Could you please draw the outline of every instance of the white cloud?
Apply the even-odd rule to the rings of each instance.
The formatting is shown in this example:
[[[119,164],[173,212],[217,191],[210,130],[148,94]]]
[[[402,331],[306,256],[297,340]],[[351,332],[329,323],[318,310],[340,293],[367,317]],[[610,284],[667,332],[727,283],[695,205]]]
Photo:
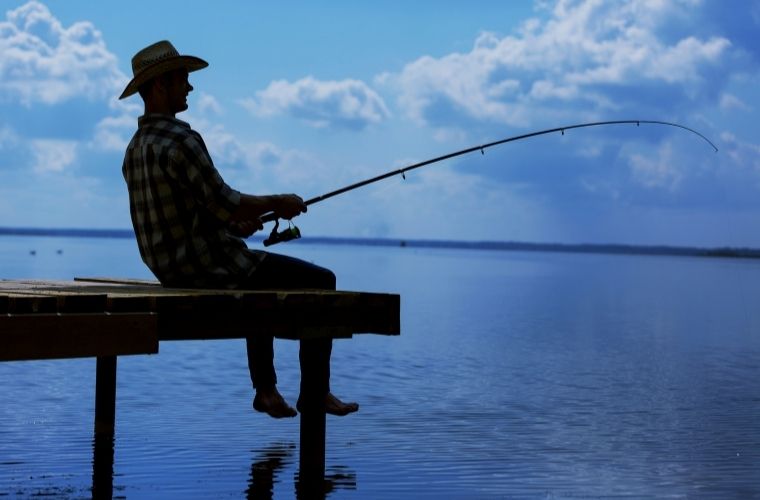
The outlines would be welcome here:
[[[100,119],[95,125],[92,139],[86,144],[88,148],[99,151],[107,151],[123,153],[137,126],[137,118],[144,110],[141,100],[118,100],[114,99],[109,102],[109,109],[116,114]]]
[[[128,144],[132,134],[137,126],[137,121],[135,117],[129,114],[121,114],[123,115],[105,117],[96,124],[93,140],[90,142],[89,146],[97,150],[103,151],[124,152]]]
[[[366,237],[397,237],[401,238],[483,240],[508,239],[535,241],[544,239],[543,234],[556,234],[560,229],[555,226],[549,212],[540,201],[523,194],[519,185],[506,186],[489,182],[478,175],[457,172],[448,165],[441,164],[429,169],[423,169],[408,173],[405,180],[398,176],[355,192],[331,199],[314,207],[313,214],[301,221],[295,220],[305,234],[342,236],[351,235]]]
[[[695,36],[671,37],[667,23],[688,23],[689,13],[699,7],[699,2],[688,0],[666,2],[633,0],[610,2],[598,0],[568,1],[557,1],[547,20],[530,19],[514,35],[500,37],[492,33],[481,33],[470,52],[454,53],[438,58],[424,56],[410,63],[397,75],[384,74],[376,81],[394,85],[400,94],[399,103],[416,122],[439,123],[456,119],[452,113],[480,120],[513,125],[525,125],[540,117],[562,113],[561,108],[577,114],[577,105],[590,113],[623,107],[620,96],[636,87],[637,94],[666,90],[679,92],[684,99],[693,99],[705,92],[715,71],[732,46],[728,39],[716,36],[703,39]],[[568,103],[575,104],[574,109],[568,109]]]
[[[433,137],[437,142],[449,144],[455,144],[464,142],[467,138],[466,132],[458,128],[450,127],[442,127],[435,130]]]
[[[4,172],[0,169],[0,225],[36,227],[121,228],[130,227],[128,201],[125,189],[109,189],[100,179],[79,175],[72,175],[64,171],[56,175],[45,175],[31,176],[21,172]]]
[[[729,132],[723,132],[720,137],[723,144],[722,150],[731,158],[733,164],[743,169],[748,169],[757,176],[755,182],[760,182],[760,144],[755,144],[741,140],[733,134]]]
[[[750,111],[751,107],[741,100],[741,99],[734,95],[729,93],[723,93],[720,98],[720,102],[719,105],[721,110],[727,111],[731,110]]]
[[[13,146],[18,143],[19,138],[17,134],[11,127],[7,125],[3,125],[0,129],[0,150],[7,146]]]
[[[221,105],[215,97],[207,93],[201,92],[198,98],[198,107],[201,112],[206,113],[212,114],[219,115],[223,112]]]
[[[672,146],[668,143],[663,143],[654,156],[646,156],[642,154],[634,154],[629,159],[629,164],[632,170],[633,176],[636,181],[645,187],[663,189],[673,191],[677,189],[684,175],[678,167],[674,157]]]
[[[57,173],[62,172],[69,166],[73,164],[77,157],[77,143],[73,141],[46,139],[37,139],[30,141],[30,145],[34,160],[33,169],[36,173],[42,174],[55,172]]]
[[[581,188],[591,194],[606,197],[612,200],[617,200],[621,198],[620,188],[614,183],[609,181],[594,179],[588,179],[582,178],[580,181]]]
[[[313,155],[296,149],[285,149],[269,142],[254,142],[239,138],[235,133],[231,132],[222,124],[213,122],[198,116],[185,116],[202,135],[213,161],[227,182],[236,189],[246,192],[256,193],[289,192],[297,186],[299,190],[320,190],[319,182],[329,175],[335,175]]]
[[[321,81],[309,76],[292,83],[284,80],[271,82],[267,88],[256,93],[256,99],[249,98],[242,101],[243,106],[255,115],[265,117],[286,113],[303,120],[315,127],[337,126],[352,129],[362,129],[371,124],[381,122],[389,116],[389,112],[382,98],[364,82],[350,79],[338,81]]]
[[[195,116],[187,116],[182,118],[189,120],[194,128],[200,132],[214,162],[219,165],[242,166],[248,168],[254,168],[264,165],[270,165],[280,161],[282,154],[276,147],[268,143],[251,143],[241,140],[233,133],[229,132],[223,124],[210,121],[204,118]]]
[[[36,1],[31,1],[6,13],[6,20],[0,22],[0,99],[17,100],[26,105],[38,102],[49,104],[59,103],[73,97],[85,97],[91,99],[113,98],[128,78],[118,69],[116,57],[107,49],[101,33],[90,22],[77,22],[66,28],[54,17],[46,6]]]

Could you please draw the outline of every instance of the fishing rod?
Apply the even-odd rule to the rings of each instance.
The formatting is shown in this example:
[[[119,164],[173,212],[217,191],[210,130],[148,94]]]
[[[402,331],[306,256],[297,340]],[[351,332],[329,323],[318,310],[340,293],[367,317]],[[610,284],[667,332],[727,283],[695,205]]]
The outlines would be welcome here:
[[[564,135],[567,130],[592,127],[625,124],[635,124],[639,126],[643,124],[661,125],[679,128],[695,134],[705,141],[718,153],[718,148],[706,137],[696,130],[680,124],[671,122],[654,120],[614,120],[576,124],[542,130],[514,136],[460,150],[393,170],[371,178],[360,181],[310,199],[304,202],[306,206],[312,205],[333,197],[396,175],[401,175],[405,180],[405,173],[411,170],[456,157],[478,151],[484,154],[485,149],[507,143],[558,132]],[[270,212],[260,217],[262,223],[275,221],[275,225],[270,235],[264,242],[265,246],[300,238],[301,234],[297,227],[290,222],[288,228],[278,232],[280,222],[274,212]]]

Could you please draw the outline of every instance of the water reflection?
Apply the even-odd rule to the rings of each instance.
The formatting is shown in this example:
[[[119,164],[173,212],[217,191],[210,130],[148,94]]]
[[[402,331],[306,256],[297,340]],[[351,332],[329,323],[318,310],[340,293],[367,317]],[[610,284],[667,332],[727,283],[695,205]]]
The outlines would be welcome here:
[[[274,499],[275,485],[281,482],[281,472],[297,464],[297,444],[290,442],[284,443],[275,443],[255,452],[254,459],[251,465],[248,486],[245,492],[247,499],[251,500]],[[338,490],[356,490],[356,473],[345,466],[338,466],[327,467],[324,479],[317,483],[301,481],[298,472],[294,477],[295,496],[299,499],[326,499],[331,492]]]
[[[274,486],[278,481],[279,473],[287,466],[294,462],[294,452],[297,446],[293,443],[275,443],[259,451],[255,457],[251,465],[248,487],[245,491],[247,499],[273,499]]]
[[[356,473],[344,466],[333,466],[326,469],[324,479],[318,482],[312,481],[302,481],[297,473],[295,479],[295,490],[296,498],[300,500],[319,500],[328,498],[329,494],[337,490],[356,490],[357,486],[356,479]]]

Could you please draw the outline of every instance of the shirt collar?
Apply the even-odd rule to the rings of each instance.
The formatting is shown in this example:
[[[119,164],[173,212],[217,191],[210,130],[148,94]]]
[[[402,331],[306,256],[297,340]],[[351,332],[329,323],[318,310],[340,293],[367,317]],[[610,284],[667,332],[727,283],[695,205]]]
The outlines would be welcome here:
[[[140,127],[161,121],[166,121],[174,123],[185,128],[191,128],[188,122],[177,119],[177,118],[167,114],[155,113],[148,113],[138,117],[138,127]]]

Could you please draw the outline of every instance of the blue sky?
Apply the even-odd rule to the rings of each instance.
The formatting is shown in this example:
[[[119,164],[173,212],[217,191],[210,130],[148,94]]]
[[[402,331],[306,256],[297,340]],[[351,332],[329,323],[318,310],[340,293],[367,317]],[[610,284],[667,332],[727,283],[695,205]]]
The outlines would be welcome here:
[[[490,1],[348,2],[228,2],[136,1],[128,3],[78,1],[1,1],[0,24],[0,226],[130,228],[127,196],[120,169],[124,150],[143,108],[139,97],[116,99],[131,76],[130,58],[137,50],[155,41],[168,38],[181,52],[205,58],[211,66],[191,75],[190,109],[179,116],[203,134],[218,169],[232,187],[253,194],[296,192],[306,199],[385,171],[470,146],[539,129],[597,120],[644,119],[674,121],[697,129],[717,143],[718,153],[694,135],[669,127],[623,126],[587,129],[518,142],[431,166],[315,205],[296,222],[306,235],[557,242],[760,247],[760,140],[757,123],[760,100],[760,46],[754,41],[760,27],[760,1],[680,0],[494,2]]]

